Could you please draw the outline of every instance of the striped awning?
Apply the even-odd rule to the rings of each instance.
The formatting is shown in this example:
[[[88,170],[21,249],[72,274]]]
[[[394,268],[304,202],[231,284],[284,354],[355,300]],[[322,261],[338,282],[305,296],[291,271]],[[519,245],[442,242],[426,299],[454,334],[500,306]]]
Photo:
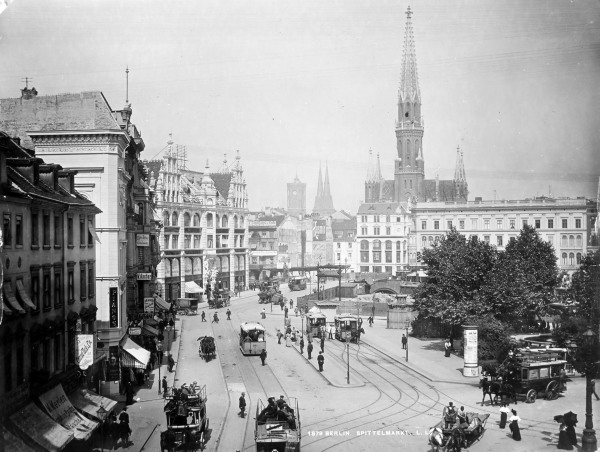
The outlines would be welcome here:
[[[19,296],[24,304],[33,310],[37,309],[27,293],[27,292],[24,287],[23,282],[22,280],[17,280],[16,285]]]
[[[12,310],[19,312],[21,314],[25,314],[26,311],[22,308],[17,299],[13,291],[12,286],[10,281],[5,281],[3,285],[4,295],[4,299],[7,300],[9,305],[11,306]]]
[[[160,309],[169,311],[170,307],[169,303],[165,302],[160,296],[156,295],[154,296],[155,302],[155,306]]]
[[[121,344],[122,355],[121,356],[121,366],[133,368],[146,369],[148,363],[150,359],[150,352],[137,344],[127,337]]]
[[[185,282],[185,292],[188,293],[204,293],[204,289],[201,288],[196,282],[192,281],[187,281],[189,282]]]

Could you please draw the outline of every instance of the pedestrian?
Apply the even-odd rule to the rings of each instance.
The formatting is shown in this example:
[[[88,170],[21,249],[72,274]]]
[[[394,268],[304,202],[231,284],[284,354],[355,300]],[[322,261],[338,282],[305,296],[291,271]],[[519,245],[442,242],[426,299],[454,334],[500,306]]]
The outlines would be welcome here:
[[[596,400],[600,400],[600,398],[597,394],[595,388],[595,379],[591,379],[590,382],[591,390],[591,394],[593,394],[596,398]]]
[[[453,407],[453,402],[450,401],[446,407],[444,408],[442,417],[443,417],[444,424],[444,428],[446,429],[453,428],[454,425],[456,421],[456,411],[454,405]]]
[[[308,360],[312,359],[311,355],[313,350],[313,346],[312,342],[309,341],[307,348]]]
[[[559,376],[560,387],[559,388],[560,391],[565,391],[566,389],[567,376],[566,372],[564,368],[563,367],[560,371]]]
[[[265,365],[265,361],[267,357],[267,354],[266,349],[263,349],[261,353],[260,354],[260,358],[263,366]]]
[[[239,400],[239,407],[240,409],[239,416],[243,418],[245,417],[246,402],[245,397],[245,392],[242,392],[240,397]]]
[[[510,412],[505,402],[504,404],[503,402],[502,406],[499,411],[500,411],[501,418],[500,416],[500,421],[499,428],[504,429],[506,425],[507,419]]]
[[[573,446],[577,446],[577,438],[575,430],[575,427],[576,423],[574,417],[565,417],[564,422],[566,426],[566,433],[570,443]]]
[[[158,331],[162,333],[164,329],[165,325],[165,323],[163,319],[161,318],[158,323]]]
[[[449,340],[446,340],[445,345],[444,343],[445,353],[445,357],[450,357],[451,348],[451,344]]]
[[[573,450],[573,446],[570,441],[568,436],[566,423],[562,422],[560,425],[559,430],[559,436],[557,448],[563,450]]]
[[[168,356],[168,368],[169,372],[173,372],[173,368],[175,364],[175,362],[173,357],[170,353]]]
[[[163,346],[162,341],[157,341],[156,345],[157,353],[157,358],[159,368],[162,364],[163,356]]]
[[[299,311],[297,305],[294,309],[295,316],[298,317]]]
[[[126,384],[126,404],[129,405],[129,404],[133,404],[133,386],[130,380]]]
[[[324,357],[323,352],[319,352],[319,354],[317,360],[319,367],[319,371],[321,372],[323,371]]]
[[[261,317],[263,320],[266,319],[266,310],[264,307],[261,313]]]
[[[404,333],[402,336],[402,349],[407,349],[407,339]]]
[[[167,378],[168,377],[164,376],[162,382],[163,397],[166,398],[168,389],[168,385]]]
[[[521,441],[521,437],[519,423],[520,419],[515,409],[511,410],[512,415],[509,419],[509,427],[512,433],[512,436],[515,441]]]
[[[294,304],[294,300],[292,299],[291,298],[289,302],[290,308],[291,309],[292,309]]]
[[[213,321],[210,323],[219,323],[218,313],[216,310],[213,316]]]
[[[304,345],[305,345],[303,337],[302,337],[299,343],[300,349],[301,354],[303,354]]]
[[[129,416],[127,412],[127,407],[124,407],[119,416],[119,422],[129,425]]]
[[[201,314],[201,320],[202,322],[206,322],[206,316],[205,311],[202,311]]]
[[[369,326],[372,327],[372,326],[374,322],[373,316],[369,316],[368,319]]]
[[[279,304],[280,304],[281,309],[283,312],[284,308],[284,303],[283,299],[282,299]]]
[[[288,314],[289,310],[287,306],[285,306],[284,311],[284,318],[288,318]]]
[[[320,345],[321,349],[321,353],[324,353],[325,342],[325,338],[324,334],[321,338]]]
[[[231,320],[231,313],[230,309],[227,309],[226,313],[227,317],[227,320]]]
[[[286,347],[291,347],[291,334],[292,333],[288,332],[285,337],[286,343]]]
[[[328,330],[328,337],[329,339],[333,339],[333,333],[334,329],[333,325],[329,325]]]
[[[280,329],[277,329],[278,344],[281,345],[281,339],[283,335]]]

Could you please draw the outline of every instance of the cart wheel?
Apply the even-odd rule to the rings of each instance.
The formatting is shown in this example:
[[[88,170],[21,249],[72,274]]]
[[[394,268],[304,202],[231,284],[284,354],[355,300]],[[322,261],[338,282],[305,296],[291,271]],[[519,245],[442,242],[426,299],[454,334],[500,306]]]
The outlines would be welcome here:
[[[548,383],[546,390],[546,399],[549,400],[554,400],[558,398],[558,389],[559,385],[557,381],[552,381]]]
[[[533,403],[536,401],[537,395],[537,391],[533,389],[531,389],[527,392],[526,397],[526,403]]]

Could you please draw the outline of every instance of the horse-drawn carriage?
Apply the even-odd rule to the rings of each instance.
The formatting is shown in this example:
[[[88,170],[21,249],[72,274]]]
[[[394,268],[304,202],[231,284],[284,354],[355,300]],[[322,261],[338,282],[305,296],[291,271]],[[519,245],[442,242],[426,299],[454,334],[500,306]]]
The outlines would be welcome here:
[[[182,450],[191,451],[203,450],[209,431],[209,420],[206,414],[206,386],[200,387],[195,381],[191,386],[183,385],[180,389],[174,388],[170,395],[166,395],[164,410],[167,422],[167,430],[161,433],[161,451],[178,451]]]
[[[223,293],[215,294],[215,296],[208,299],[209,308],[212,308],[217,309],[225,307],[230,306],[230,298],[231,298],[228,293]]]
[[[199,356],[207,361],[216,357],[216,349],[214,337],[210,336],[203,336],[198,338],[199,344]]]
[[[490,414],[482,414],[470,412],[466,414],[466,422],[460,424],[457,417],[455,417],[456,421],[450,426],[445,418],[429,430],[429,443],[432,447],[433,451],[445,450],[451,452],[460,452],[462,448],[468,448],[481,438],[485,430],[485,426]]]
[[[178,298],[176,305],[176,311],[178,315],[196,315],[198,307],[198,298]]]
[[[492,405],[506,396],[516,404],[519,397],[527,403],[534,403],[539,395],[548,400],[558,399],[560,392],[564,389],[565,381],[560,378],[566,378],[565,368],[567,363],[566,357],[567,349],[561,348],[553,348],[535,349],[524,348],[515,350],[491,376],[491,381],[485,378],[480,381],[480,386],[483,391],[483,402],[488,394]]]

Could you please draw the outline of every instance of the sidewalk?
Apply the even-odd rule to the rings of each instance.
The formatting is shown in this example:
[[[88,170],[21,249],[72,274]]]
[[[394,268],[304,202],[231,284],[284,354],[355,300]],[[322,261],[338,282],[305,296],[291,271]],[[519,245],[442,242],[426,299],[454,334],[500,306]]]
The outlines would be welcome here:
[[[173,372],[168,372],[167,365],[167,349],[163,358],[163,363],[159,371],[158,367],[151,372],[149,380],[143,385],[135,388],[133,404],[126,406],[129,414],[132,433],[130,439],[130,447],[125,447],[120,442],[117,448],[112,448],[112,440],[108,437],[102,438],[101,427],[90,441],[90,450],[95,452],[103,450],[131,450],[140,451],[144,450],[151,451],[160,450],[160,432],[165,429],[166,421],[164,413],[164,400],[159,390],[162,378],[166,375],[169,387],[173,386],[178,361],[181,332],[181,319],[177,318],[175,325],[176,336],[172,344],[170,353],[172,354],[176,364]],[[118,416],[125,406],[124,402],[119,402],[115,408],[115,412]]]
[[[464,360],[453,354],[446,358],[444,354],[444,339],[421,339],[408,336],[408,361],[406,361],[406,350],[402,350],[401,339],[406,329],[386,329],[386,317],[375,317],[375,322],[371,328],[364,322],[365,334],[361,336],[361,343],[377,349],[384,354],[433,382],[478,385],[480,379],[462,376]]]

